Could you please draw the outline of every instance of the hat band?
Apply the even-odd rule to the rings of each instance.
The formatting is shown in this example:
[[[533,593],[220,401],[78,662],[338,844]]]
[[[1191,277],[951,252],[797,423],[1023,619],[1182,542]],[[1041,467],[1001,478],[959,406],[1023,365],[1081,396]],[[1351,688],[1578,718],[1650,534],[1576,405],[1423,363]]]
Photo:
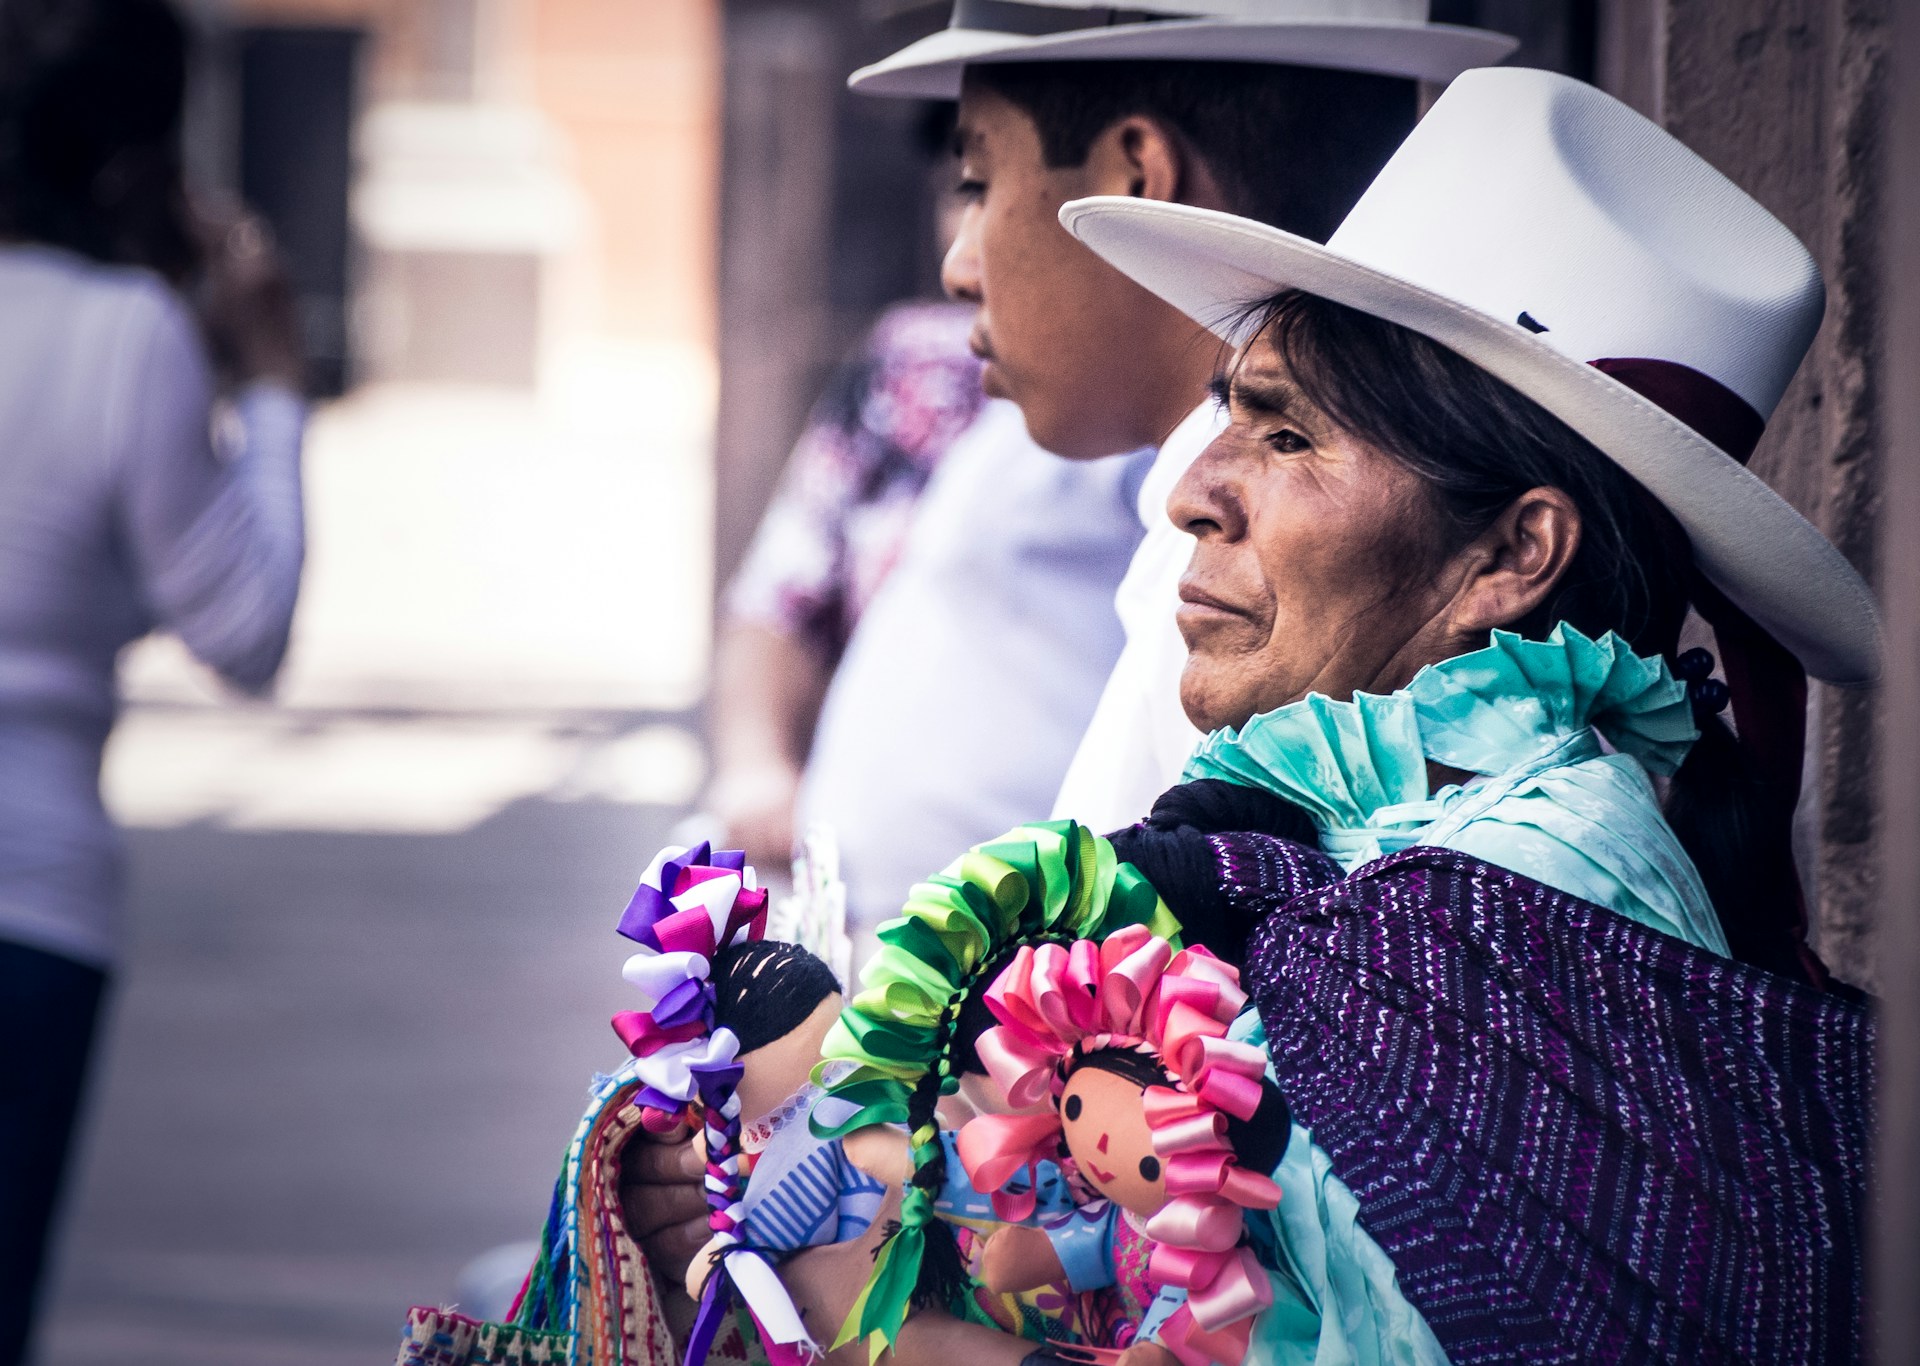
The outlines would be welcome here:
[[[1146,10],[1111,7],[1068,9],[1025,3],[1020,0],[955,0],[949,28],[981,30],[1027,36],[1042,36],[1079,30],[1198,17],[1194,15],[1171,14]]]
[[[1677,362],[1645,358],[1603,358],[1588,363],[1674,417],[1745,466],[1764,431],[1765,419],[1739,395],[1712,377]]]

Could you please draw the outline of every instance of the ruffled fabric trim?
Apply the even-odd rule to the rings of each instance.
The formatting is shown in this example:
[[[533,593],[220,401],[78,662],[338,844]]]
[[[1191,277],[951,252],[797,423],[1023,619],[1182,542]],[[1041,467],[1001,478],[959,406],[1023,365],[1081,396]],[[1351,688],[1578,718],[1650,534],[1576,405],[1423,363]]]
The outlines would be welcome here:
[[[1545,641],[1528,641],[1511,632],[1494,631],[1489,647],[1426,667],[1401,691],[1383,696],[1357,692],[1349,703],[1314,695],[1205,737],[1184,769],[1184,779],[1217,778],[1272,790],[1304,807],[1326,833],[1365,831],[1373,857],[1413,842],[1415,828],[1434,816],[1423,807],[1429,797],[1426,760],[1479,774],[1499,774],[1520,767],[1589,727],[1654,773],[1672,774],[1698,737],[1684,683],[1673,676],[1664,659],[1637,656],[1615,632],[1596,641],[1562,622]]]
[[[1184,769],[1184,780],[1215,778],[1263,788],[1291,799],[1307,811],[1324,831],[1363,827],[1379,809],[1424,801],[1428,795],[1427,772],[1421,746],[1421,731],[1411,699],[1401,692],[1384,696],[1360,693],[1350,702],[1338,702],[1318,694],[1252,719],[1243,728],[1214,731],[1202,741]]]
[[[1528,760],[1569,735],[1592,726],[1615,748],[1659,774],[1675,772],[1698,736],[1684,682],[1673,677],[1664,658],[1637,656],[1620,636],[1610,631],[1596,642],[1562,621],[1545,641],[1530,641],[1508,631],[1494,631],[1489,647],[1424,668],[1403,690],[1417,712],[1423,753],[1443,765],[1483,774],[1498,774]]]

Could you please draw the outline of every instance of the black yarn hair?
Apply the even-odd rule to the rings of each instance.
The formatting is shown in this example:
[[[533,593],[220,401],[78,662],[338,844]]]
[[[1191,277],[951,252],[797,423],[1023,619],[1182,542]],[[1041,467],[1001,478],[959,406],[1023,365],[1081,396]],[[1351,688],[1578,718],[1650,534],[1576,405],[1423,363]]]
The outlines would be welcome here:
[[[1271,1078],[1262,1077],[1261,1100],[1253,1116],[1244,1120],[1232,1115],[1227,1116],[1226,1137],[1242,1166],[1254,1172],[1269,1173],[1277,1167],[1290,1140],[1291,1124],[1290,1110],[1281,1091]]]
[[[711,967],[716,1023],[732,1030],[739,1040],[739,1052],[744,1055],[787,1035],[805,1021],[825,999],[840,992],[840,985],[828,965],[799,945],[763,939],[737,945],[718,952]]]
[[[189,50],[189,32],[169,0],[0,0],[0,233],[66,248],[101,262],[150,268],[178,286],[199,264],[200,250],[190,226],[180,157]]]
[[[1118,121],[1137,114],[1159,122],[1212,173],[1230,211],[1324,242],[1414,126],[1419,109],[1416,82],[1391,76],[1279,64],[1152,60],[970,64],[965,82],[1006,99],[1034,121],[1048,167],[1083,166],[1095,139]]]
[[[1173,1079],[1157,1055],[1147,1049],[1109,1045],[1091,1050],[1077,1046],[1069,1055],[1062,1070],[1063,1081],[1082,1069],[1111,1073],[1143,1088],[1151,1086],[1170,1086]]]
[[[1226,896],[1219,875],[1218,856],[1208,836],[1232,832],[1257,832],[1317,848],[1318,835],[1311,819],[1301,807],[1269,791],[1217,779],[1204,779],[1180,784],[1159,796],[1146,820],[1108,835],[1118,858],[1141,871],[1181,923],[1183,943],[1202,946],[1237,968],[1244,964],[1247,941],[1265,909],[1235,902]]]
[[[1566,571],[1539,605],[1507,628],[1528,639],[1542,639],[1562,620],[1594,639],[1615,630],[1640,654],[1675,656],[1689,607],[1712,592],[1698,574],[1689,539],[1675,518],[1617,463],[1545,408],[1456,353],[1409,329],[1301,291],[1285,291],[1247,310],[1246,317],[1273,346],[1303,397],[1346,431],[1413,471],[1425,485],[1435,530],[1418,552],[1423,563],[1435,563],[1485,531],[1518,496],[1535,487],[1554,486],[1572,497],[1583,519],[1580,544]],[[1800,903],[1791,858],[1792,802],[1766,782],[1721,716],[1698,717],[1702,735],[1671,782],[1666,817],[1698,870],[1737,960],[1805,980],[1811,975],[1801,951]]]

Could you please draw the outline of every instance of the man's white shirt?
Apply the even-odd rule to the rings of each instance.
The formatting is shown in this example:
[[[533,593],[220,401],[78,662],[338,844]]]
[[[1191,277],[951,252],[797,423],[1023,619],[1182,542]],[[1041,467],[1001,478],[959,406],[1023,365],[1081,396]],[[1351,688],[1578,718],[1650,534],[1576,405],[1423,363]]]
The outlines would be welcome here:
[[[1182,768],[1202,735],[1187,719],[1180,703],[1179,686],[1187,650],[1177,628],[1178,583],[1190,560],[1195,541],[1166,514],[1167,499],[1185,471],[1226,424],[1225,411],[1210,398],[1182,420],[1161,447],[1139,491],[1139,513],[1146,530],[1116,593],[1115,605],[1126,639],[1066,774],[1052,813],[1106,833],[1145,818],[1155,798],[1179,781]]]

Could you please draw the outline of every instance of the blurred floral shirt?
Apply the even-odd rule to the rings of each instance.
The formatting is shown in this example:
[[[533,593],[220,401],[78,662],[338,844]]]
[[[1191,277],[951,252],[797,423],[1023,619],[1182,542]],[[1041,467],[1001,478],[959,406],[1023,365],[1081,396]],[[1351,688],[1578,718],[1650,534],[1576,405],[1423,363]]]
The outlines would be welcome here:
[[[727,596],[728,614],[813,643],[829,659],[838,659],[867,605],[900,556],[917,504],[940,460],[974,421],[985,401],[980,389],[980,363],[966,347],[974,311],[972,305],[918,302],[893,306],[880,318],[858,354],[838,370],[811,414]]]

